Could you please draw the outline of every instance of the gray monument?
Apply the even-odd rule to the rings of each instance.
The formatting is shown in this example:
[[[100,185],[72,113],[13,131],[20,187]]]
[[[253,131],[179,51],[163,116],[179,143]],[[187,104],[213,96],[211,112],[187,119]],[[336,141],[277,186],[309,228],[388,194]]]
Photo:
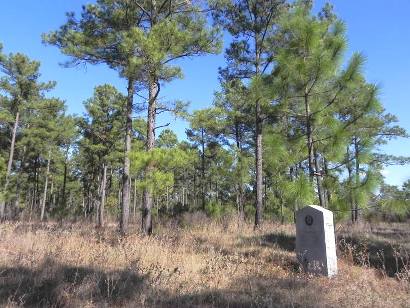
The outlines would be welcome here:
[[[297,257],[306,272],[324,275],[329,277],[337,274],[337,262],[335,240],[333,218],[333,213],[327,209],[314,205],[310,205],[299,210],[296,214],[296,251]]]

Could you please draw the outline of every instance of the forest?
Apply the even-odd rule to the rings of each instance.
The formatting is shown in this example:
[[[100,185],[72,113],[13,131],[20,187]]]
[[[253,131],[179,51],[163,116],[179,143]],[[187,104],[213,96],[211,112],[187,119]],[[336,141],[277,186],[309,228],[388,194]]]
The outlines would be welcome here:
[[[252,236],[273,227],[282,237],[264,238],[265,242],[286,243],[298,209],[310,204],[317,204],[332,211],[336,222],[353,230],[370,222],[400,224],[410,219],[410,178],[400,186],[386,184],[382,170],[388,166],[409,164],[409,157],[384,154],[382,147],[392,139],[409,138],[408,132],[400,126],[397,116],[386,110],[380,97],[381,87],[365,77],[366,57],[360,52],[347,56],[348,40],[345,23],[336,15],[331,4],[326,4],[318,13],[313,11],[313,0],[219,0],[197,1],[157,0],[98,0],[92,4],[84,5],[80,14],[68,13],[64,24],[43,34],[42,41],[49,48],[56,48],[65,56],[67,69],[81,65],[102,65],[116,72],[127,85],[126,89],[117,89],[109,81],[94,88],[94,94],[82,103],[86,112],[81,115],[68,113],[65,100],[48,94],[57,86],[55,81],[43,81],[41,63],[18,51],[6,54],[0,44],[0,218],[5,229],[21,222],[39,228],[90,228],[89,234],[99,234],[96,243],[119,236],[129,245],[132,238],[152,249],[166,226],[183,225],[205,228],[212,235],[212,228],[223,228],[212,239],[223,238],[226,242],[235,241],[225,231],[229,220],[237,231]],[[217,72],[221,88],[215,90],[212,106],[196,109],[195,102],[173,101],[162,95],[162,87],[185,76],[179,60],[189,58],[194,62],[202,56],[224,53],[225,65]],[[206,299],[209,306],[235,306],[235,293],[228,300],[206,295],[196,298],[180,297],[162,305],[195,305]],[[138,284],[132,280],[120,278],[107,294],[98,299],[122,306],[128,294],[121,284]],[[44,303],[32,294],[27,305],[46,305],[57,300],[54,293],[43,293]],[[187,127],[183,137],[172,130],[173,119],[182,119]],[[269,306],[268,302],[253,297],[243,305]],[[183,231],[174,241],[196,241]],[[110,288],[110,275],[99,273],[105,288]],[[297,305],[315,306],[315,299],[307,297]],[[170,121],[164,124],[157,118],[167,113]],[[2,290],[0,296],[11,298],[12,291]],[[61,234],[52,229],[61,244],[65,241]],[[155,306],[160,303],[151,301],[159,295],[152,293],[149,303]],[[76,242],[86,247],[88,241],[82,237]],[[72,302],[69,306],[84,305],[84,302]],[[8,232],[3,228],[2,237],[6,240]]]
[[[217,218],[227,213],[237,215],[240,220],[252,220],[256,228],[264,219],[292,222],[294,211],[307,204],[317,204],[335,211],[339,220],[348,217],[355,223],[362,214],[402,219],[409,216],[410,180],[399,187],[386,185],[381,174],[383,167],[393,164],[406,164],[410,159],[383,154],[379,147],[391,139],[408,137],[407,132],[397,125],[397,117],[385,110],[379,98],[379,86],[368,82],[363,74],[364,56],[357,52],[349,59],[344,59],[347,42],[344,23],[333,13],[331,5],[326,5],[317,16],[313,15],[311,1],[299,1],[291,6],[284,1],[256,1],[250,9],[246,7],[247,1],[211,1],[207,8],[187,2],[165,2],[160,6],[151,7],[151,1],[99,1],[95,4],[84,7],[80,19],[69,14],[67,22],[60,29],[43,34],[44,43],[57,47],[68,56],[67,66],[85,63],[90,65],[103,63],[115,70],[127,81],[128,87],[125,94],[107,83],[94,88],[94,95],[84,102],[86,113],[81,116],[67,114],[64,101],[46,95],[56,82],[40,82],[41,64],[20,53],[1,54],[0,164],[2,193],[0,215],[2,219],[75,219],[86,217],[103,227],[106,217],[118,217],[121,232],[128,233],[130,216],[141,215],[143,232],[151,233],[155,219],[179,215],[184,212],[202,211]],[[160,96],[161,85],[182,77],[181,67],[174,63],[177,59],[221,52],[221,30],[227,31],[233,39],[225,53],[226,66],[219,69],[221,91],[216,92],[213,105],[189,114],[183,101],[171,102]],[[156,115],[169,112],[188,121],[186,136],[180,139],[167,125],[157,126]],[[213,22],[207,22],[207,15],[212,14]]]

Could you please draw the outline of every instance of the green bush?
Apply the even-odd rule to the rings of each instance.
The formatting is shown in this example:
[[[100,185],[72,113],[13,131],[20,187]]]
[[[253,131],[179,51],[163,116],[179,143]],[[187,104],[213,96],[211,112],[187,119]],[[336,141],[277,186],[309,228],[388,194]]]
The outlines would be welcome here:
[[[222,216],[227,216],[234,215],[236,212],[236,208],[230,204],[223,204],[220,202],[211,201],[206,204],[205,209],[207,216],[218,219],[224,217]]]
[[[222,215],[224,210],[222,205],[220,202],[216,202],[213,201],[209,202],[208,202],[205,207],[205,211],[208,216],[214,218],[220,218]]]

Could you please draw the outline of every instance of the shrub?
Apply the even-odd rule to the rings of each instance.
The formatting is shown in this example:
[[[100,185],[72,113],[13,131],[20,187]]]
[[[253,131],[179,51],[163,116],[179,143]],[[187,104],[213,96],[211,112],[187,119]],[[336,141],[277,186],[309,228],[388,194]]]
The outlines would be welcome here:
[[[219,218],[222,216],[223,212],[223,206],[220,202],[216,202],[213,201],[209,202],[208,202],[205,207],[205,211],[208,216],[214,218]]]
[[[245,217],[250,218],[254,217],[255,216],[255,212],[256,212],[255,208],[253,204],[246,204],[244,207],[244,209]]]

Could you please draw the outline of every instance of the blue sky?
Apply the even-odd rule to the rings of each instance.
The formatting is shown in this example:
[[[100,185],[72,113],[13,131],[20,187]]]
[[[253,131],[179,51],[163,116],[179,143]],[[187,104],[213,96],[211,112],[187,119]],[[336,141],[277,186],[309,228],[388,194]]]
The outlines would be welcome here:
[[[410,131],[410,92],[407,88],[410,84],[410,19],[408,15],[410,8],[410,0],[363,0],[357,1],[333,0],[332,3],[338,16],[346,23],[349,42],[346,58],[356,51],[362,52],[367,58],[365,73],[369,81],[381,85],[381,99],[387,111],[398,116],[400,125]],[[14,0],[12,1],[3,1],[0,13],[0,41],[4,46],[4,52],[21,52],[27,54],[30,58],[41,61],[42,80],[57,80],[57,86],[52,95],[65,100],[70,113],[83,114],[82,102],[92,95],[95,86],[106,83],[112,84],[125,93],[126,84],[119,79],[117,73],[103,66],[89,66],[66,69],[60,66],[66,59],[56,48],[41,44],[41,34],[56,29],[65,22],[65,11],[79,11],[82,5],[91,1],[77,0],[43,0],[39,1],[25,0]],[[222,54],[181,61],[184,72],[184,79],[175,81],[164,87],[160,97],[169,100],[181,99],[191,102],[191,110],[207,107],[212,103],[214,91],[219,88],[217,71],[219,66],[224,66],[224,58]],[[387,168],[384,172],[387,183],[398,185],[410,177],[410,166],[395,166]],[[410,156],[410,140],[399,139],[390,142],[381,149],[388,154]],[[182,138],[186,124],[179,121],[172,124],[172,127]],[[161,117],[159,125],[174,121],[173,119]],[[316,0],[315,5],[316,10],[325,4],[324,0]]]

